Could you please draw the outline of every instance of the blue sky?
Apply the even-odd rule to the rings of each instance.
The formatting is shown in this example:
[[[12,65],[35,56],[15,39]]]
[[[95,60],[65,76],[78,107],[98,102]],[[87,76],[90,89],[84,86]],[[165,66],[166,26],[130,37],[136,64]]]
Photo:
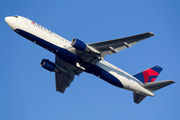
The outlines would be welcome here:
[[[123,1],[117,0],[93,0],[89,1],[75,0],[50,0],[52,1],[36,0],[27,1],[19,0],[14,1],[10,0],[1,1],[0,8],[0,32],[1,38],[0,51],[1,57],[0,61],[1,65],[0,73],[1,77],[0,84],[0,120],[24,120],[41,119],[45,120],[54,119],[59,119],[98,120],[121,119],[132,120],[136,119],[143,120],[157,120],[162,119],[166,120],[173,119],[180,119],[178,114],[180,110],[180,86],[179,82],[180,54],[180,39],[179,35],[180,21],[180,0],[153,0],[149,1],[139,0],[134,1],[130,0]],[[121,51],[117,54],[106,56],[105,60],[113,64],[131,74],[135,74],[148,68],[158,65],[164,68],[160,75],[156,81],[173,79],[176,83],[155,92],[155,97],[147,97],[138,105],[133,102],[133,93],[113,86],[98,78],[90,74],[84,73],[76,77],[70,88],[66,88],[65,95],[55,91],[55,79],[54,74],[40,67],[40,61],[44,58],[54,61],[55,55],[20,36],[11,30],[5,22],[4,17],[12,15],[18,15],[26,17],[49,29],[70,41],[74,38],[78,38],[87,43],[92,43],[148,32],[152,32],[157,35],[141,42],[131,48]]]

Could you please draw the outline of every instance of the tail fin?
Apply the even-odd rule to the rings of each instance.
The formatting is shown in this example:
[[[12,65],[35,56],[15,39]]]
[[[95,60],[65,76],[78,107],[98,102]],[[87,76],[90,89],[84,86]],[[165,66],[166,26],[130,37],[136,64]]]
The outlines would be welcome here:
[[[164,69],[159,66],[155,66],[155,67],[150,68],[144,71],[134,75],[132,75],[143,83],[154,82],[162,70],[162,69]]]

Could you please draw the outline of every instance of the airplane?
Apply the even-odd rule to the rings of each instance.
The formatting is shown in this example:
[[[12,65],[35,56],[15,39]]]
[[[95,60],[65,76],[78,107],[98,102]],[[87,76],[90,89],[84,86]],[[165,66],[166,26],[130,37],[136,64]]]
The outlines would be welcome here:
[[[153,90],[155,91],[176,82],[172,80],[168,80],[155,82],[156,79],[162,70],[161,66],[155,66],[137,74],[131,75],[115,66],[104,60],[105,56],[109,54],[110,55],[118,52],[122,50],[133,46],[138,42],[155,35],[151,32],[148,32],[140,34],[127,37],[121,38],[100,42],[88,44],[82,41],[75,37],[71,42],[53,32],[33,21],[24,17],[15,15],[16,16],[9,16],[4,18],[9,27],[18,34],[22,36],[40,46],[55,54],[55,63],[50,61],[47,59],[43,59],[40,64],[44,68],[49,71],[55,72],[56,90],[57,91],[64,93],[66,89],[72,82],[76,75],[79,76],[82,72],[86,72],[94,75],[115,86],[121,88],[134,92],[133,93],[134,102],[138,104],[147,96],[154,96]]]

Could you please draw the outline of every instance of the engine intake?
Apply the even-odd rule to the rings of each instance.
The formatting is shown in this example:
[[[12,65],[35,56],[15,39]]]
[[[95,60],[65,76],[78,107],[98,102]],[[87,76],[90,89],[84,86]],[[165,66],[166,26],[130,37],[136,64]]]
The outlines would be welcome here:
[[[71,43],[71,45],[75,48],[79,50],[84,51],[86,50],[87,46],[84,42],[76,38],[74,38]]]
[[[55,71],[55,64],[52,62],[46,59],[43,59],[40,64],[41,66],[47,70],[52,72]]]

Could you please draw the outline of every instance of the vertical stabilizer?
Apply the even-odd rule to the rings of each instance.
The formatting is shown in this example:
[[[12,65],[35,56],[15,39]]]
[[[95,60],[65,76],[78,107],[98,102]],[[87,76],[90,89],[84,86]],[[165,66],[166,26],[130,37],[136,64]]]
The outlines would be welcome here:
[[[154,82],[162,70],[162,69],[164,69],[159,66],[155,66],[155,67],[150,68],[146,70],[135,75],[132,75],[143,83]]]

